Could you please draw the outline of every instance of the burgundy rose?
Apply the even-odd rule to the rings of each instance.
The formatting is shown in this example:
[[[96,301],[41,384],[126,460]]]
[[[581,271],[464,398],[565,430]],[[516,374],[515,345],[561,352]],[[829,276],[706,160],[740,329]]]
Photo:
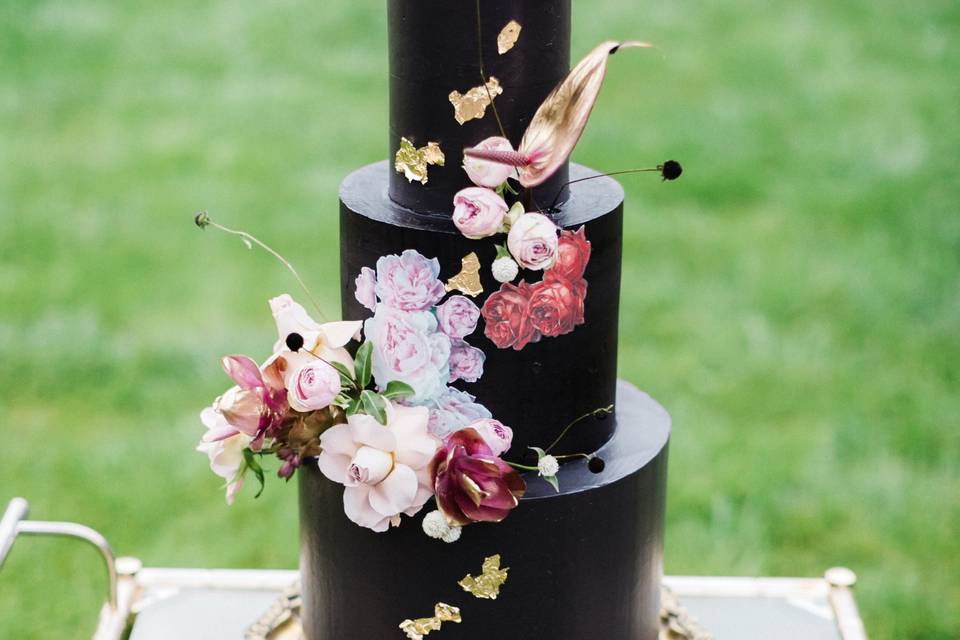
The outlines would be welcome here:
[[[506,283],[501,286],[500,290],[490,295],[483,306],[481,312],[485,322],[485,335],[499,348],[510,348],[520,350],[529,343],[539,341],[540,335],[532,325],[527,314],[527,308],[533,288],[531,285],[522,280],[516,285]]]
[[[548,337],[554,337],[571,332],[576,325],[583,322],[583,298],[577,286],[562,277],[543,281],[534,285],[528,305],[529,322],[541,334]],[[583,292],[585,293],[586,283],[581,279]]]
[[[582,226],[576,232],[565,230],[560,234],[557,253],[557,260],[553,267],[546,271],[545,278],[549,280],[561,277],[573,282],[583,277],[591,252],[591,245],[585,235],[585,230]]]
[[[517,504],[518,500],[525,492],[525,483],[522,477],[506,463],[497,457],[476,430],[468,427],[454,433],[436,453],[430,466],[438,507],[450,523],[462,526],[475,522],[501,522]]]

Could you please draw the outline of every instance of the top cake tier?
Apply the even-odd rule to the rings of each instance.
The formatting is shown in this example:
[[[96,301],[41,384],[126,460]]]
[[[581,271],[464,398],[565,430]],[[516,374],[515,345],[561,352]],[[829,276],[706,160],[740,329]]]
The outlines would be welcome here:
[[[470,184],[461,167],[464,149],[500,132],[493,110],[488,107],[483,117],[458,123],[450,96],[453,90],[465,95],[473,87],[482,87],[478,43],[478,18],[475,0],[389,0],[390,102],[390,158],[394,157],[404,136],[418,147],[436,141],[446,156],[445,166],[430,167],[428,184],[411,183],[401,174],[392,172],[388,194],[394,202],[419,214],[451,214],[454,193]],[[480,22],[482,53],[486,78],[495,77],[503,91],[494,101],[505,132],[516,148],[538,106],[570,70],[570,0],[482,0]],[[566,165],[536,190],[543,200],[552,203],[569,176]],[[512,19],[523,27],[515,46],[502,55],[498,50],[497,36]]]

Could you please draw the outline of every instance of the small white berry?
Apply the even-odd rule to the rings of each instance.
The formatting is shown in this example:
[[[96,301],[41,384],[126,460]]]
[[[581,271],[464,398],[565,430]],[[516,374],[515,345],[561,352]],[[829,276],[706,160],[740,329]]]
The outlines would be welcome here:
[[[545,477],[553,477],[559,472],[559,464],[556,458],[551,455],[545,455],[538,462],[539,475]]]
[[[456,542],[460,537],[462,532],[461,527],[455,526],[450,526],[446,519],[441,512],[436,510],[427,514],[424,518],[422,524],[423,530],[429,537],[449,543]]]
[[[462,528],[458,526],[449,527],[447,532],[441,539],[446,543],[453,543],[459,540],[461,536],[462,532]]]
[[[511,282],[519,275],[519,266],[510,256],[501,256],[492,262],[491,270],[494,277],[498,282],[503,283]]]

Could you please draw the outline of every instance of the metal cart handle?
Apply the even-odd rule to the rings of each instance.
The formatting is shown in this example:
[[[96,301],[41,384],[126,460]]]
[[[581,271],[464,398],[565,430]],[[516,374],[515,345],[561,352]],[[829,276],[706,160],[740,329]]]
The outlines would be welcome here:
[[[15,540],[18,535],[45,535],[69,537],[87,542],[98,550],[106,565],[109,583],[109,606],[112,611],[117,612],[118,575],[115,556],[109,544],[103,535],[91,528],[75,523],[25,520],[29,507],[28,503],[24,498],[16,497],[9,502],[0,524],[0,568],[1,570]]]

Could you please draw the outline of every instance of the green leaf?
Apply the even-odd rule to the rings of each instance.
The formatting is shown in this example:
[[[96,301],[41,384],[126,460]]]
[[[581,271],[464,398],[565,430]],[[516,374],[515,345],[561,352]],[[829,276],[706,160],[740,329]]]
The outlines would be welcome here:
[[[386,388],[382,393],[383,396],[389,399],[411,396],[415,394],[415,390],[409,385],[399,380],[389,381]]]
[[[254,452],[249,449],[243,449],[243,454],[247,468],[253,472],[258,481],[260,486],[258,491],[254,497],[259,498],[262,494],[265,488],[265,479],[264,472]]]
[[[358,350],[355,359],[355,364],[357,375],[357,380],[361,389],[365,388],[370,384],[372,375],[371,372],[371,365],[373,344],[368,340],[363,343]]]
[[[350,395],[348,404],[344,407],[345,413],[349,416],[355,415],[359,411],[361,407],[361,400],[359,395]]]
[[[352,387],[356,385],[352,374],[347,366],[337,361],[330,361],[329,364],[335,368],[338,372],[340,374],[341,380],[345,386]]]
[[[559,484],[558,480],[556,476],[544,476],[543,479],[547,482],[554,488],[558,494],[560,490],[559,488]]]
[[[538,456],[538,461],[547,455],[545,451],[542,449],[538,447],[531,447],[533,446],[529,447],[528,448],[536,452]]]
[[[383,425],[387,425],[386,402],[383,397],[371,390],[364,390],[361,394],[361,400],[365,411]]]

